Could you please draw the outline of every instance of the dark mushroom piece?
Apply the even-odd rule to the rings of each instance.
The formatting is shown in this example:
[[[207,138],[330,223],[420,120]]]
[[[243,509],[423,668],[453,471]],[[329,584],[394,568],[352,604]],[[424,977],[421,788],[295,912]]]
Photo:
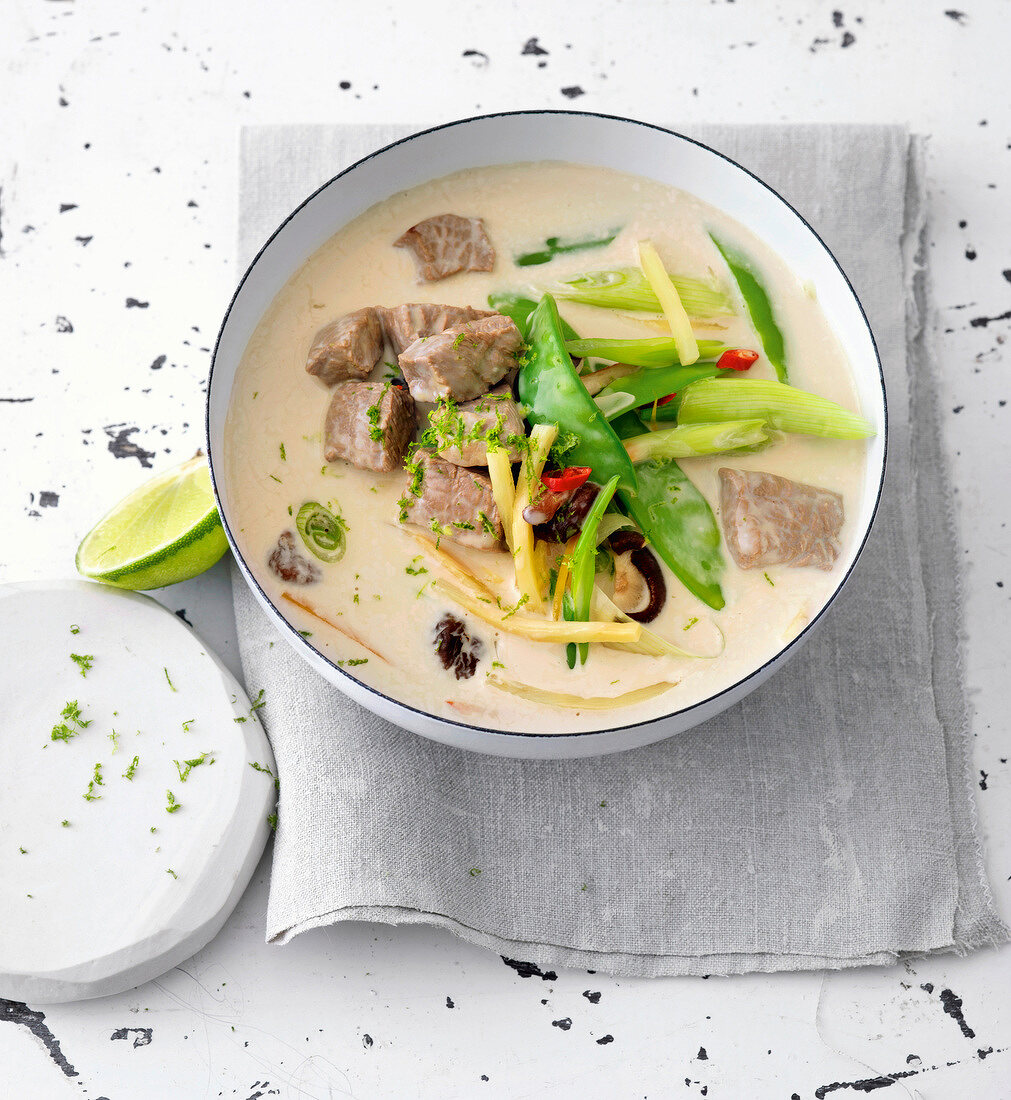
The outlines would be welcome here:
[[[615,556],[615,602],[620,606],[625,601],[633,608],[646,597],[646,605],[637,611],[622,608],[629,617],[641,623],[651,622],[657,617],[666,601],[666,584],[659,564],[655,556],[645,546],[645,538],[639,531],[620,530],[610,535],[609,544]],[[628,570],[622,570],[622,555],[627,555]],[[624,594],[625,600],[619,599]]]

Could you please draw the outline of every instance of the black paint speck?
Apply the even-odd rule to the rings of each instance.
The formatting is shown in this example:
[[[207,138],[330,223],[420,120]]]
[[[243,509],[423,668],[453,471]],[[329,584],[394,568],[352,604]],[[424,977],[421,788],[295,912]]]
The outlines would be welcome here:
[[[944,989],[940,994],[940,999],[945,1013],[952,1016],[958,1024],[964,1036],[971,1039],[975,1037],[975,1032],[967,1025],[962,1012],[962,1000],[949,989]]]
[[[1003,278],[1011,284],[1011,269],[1003,269],[1002,273]]]
[[[701,1061],[708,1060],[708,1055],[704,1047],[700,1046],[699,1051],[697,1055],[697,1059]]]
[[[251,92],[247,90],[242,93],[243,97],[248,99],[251,98]]]
[[[596,1041],[597,1045],[606,1045],[614,1041],[614,1037],[610,1034],[606,1034]]]
[[[933,992],[934,988],[933,983],[928,982],[921,984],[920,988],[929,994]]]
[[[62,315],[57,315],[55,322],[55,327],[57,332],[62,333],[72,333],[74,329],[72,324],[68,318]]]
[[[25,1003],[0,998],[0,1020],[23,1026],[43,1044],[52,1060],[67,1077],[76,1077],[80,1075],[62,1053],[59,1042],[45,1023],[46,1016],[41,1011],[30,1009]]]
[[[601,991],[594,991],[586,990],[581,994],[592,1004],[599,1004],[601,997]]]
[[[1011,319],[1011,309],[1001,314],[989,317],[983,316],[970,319],[970,325],[975,328],[986,327],[991,323],[1007,320]]]
[[[967,248],[964,253],[966,259],[970,261],[974,261],[977,257],[977,253],[975,249],[971,248]]]
[[[985,791],[988,789],[987,785],[988,773],[984,770],[980,768],[980,775],[979,786],[981,790]]]
[[[85,248],[93,239],[93,235],[83,236],[77,235],[79,236],[75,236],[75,241],[79,243]]]
[[[193,625],[187,616],[185,609],[178,609],[173,613],[180,619],[189,626],[192,627]]]
[[[855,43],[856,39],[852,32],[846,31],[842,37],[841,48],[846,48]]]
[[[77,208],[79,204],[73,203],[61,203],[59,209],[59,213],[64,213]]]
[[[141,301],[132,297],[127,297],[125,303],[126,308],[136,308],[145,309],[149,307],[149,302],[145,301]]]
[[[128,437],[140,430],[136,427],[123,428],[118,425],[107,426],[103,429],[109,437],[108,450],[117,458],[137,458],[143,468],[152,468],[150,460],[156,453],[146,451]]]
[[[482,68],[488,66],[490,59],[488,55],[481,51],[473,49],[463,50],[462,57],[472,59],[472,63],[475,67]]]
[[[167,357],[164,353],[156,357],[154,361],[150,364],[150,369],[155,370],[160,370],[165,364]]]
[[[40,507],[57,507],[59,503],[59,496],[56,492],[44,490],[40,491],[39,500]]]
[[[192,199],[187,202],[187,208],[198,208],[198,203]]]
[[[343,90],[349,90],[352,86],[351,82],[344,80],[339,83],[339,87]]]
[[[363,1047],[367,1049],[372,1047],[374,1042],[373,1038],[367,1033],[364,1033],[362,1039]]]
[[[945,10],[944,15],[961,25],[964,25],[967,19],[967,14],[959,10],[949,9],[950,10]]]
[[[451,997],[447,996],[446,999],[446,1006],[449,1010],[455,1008],[455,1005]]]
[[[489,1081],[489,1079],[488,1075],[482,1074],[480,1079],[485,1082]]]
[[[534,963],[510,959],[504,956],[500,956],[505,965],[513,969],[523,978],[528,978],[535,975],[545,981],[557,981],[557,974],[554,970],[543,971]]]
[[[110,1038],[112,1040],[129,1040],[131,1033],[134,1033],[132,1044],[134,1048],[150,1045],[152,1041],[153,1033],[153,1028],[133,1028],[125,1027],[114,1030]]]
[[[568,1017],[552,1021],[552,1026],[558,1028],[563,1031],[568,1031],[572,1025],[572,1020]]]
[[[991,1046],[985,1050],[981,1049],[977,1049],[977,1055],[980,1061],[985,1060],[988,1055],[994,1053],[994,1048]]]
[[[843,12],[836,10],[832,12],[832,22],[834,27],[839,28],[843,27]]]
[[[584,90],[580,86],[576,85],[561,88],[561,93],[569,99],[573,99],[581,96],[585,94]]]
[[[547,56],[550,53],[540,45],[537,37],[532,37],[526,41],[521,51],[521,55]]]
[[[952,408],[953,414],[959,414],[964,409],[964,405],[959,405]]]

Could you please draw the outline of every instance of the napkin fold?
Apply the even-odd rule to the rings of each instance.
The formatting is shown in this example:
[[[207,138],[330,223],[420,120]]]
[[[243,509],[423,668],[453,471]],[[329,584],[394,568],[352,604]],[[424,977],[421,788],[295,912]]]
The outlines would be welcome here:
[[[267,919],[267,940],[282,944],[304,930],[343,920],[436,924],[495,952],[546,967],[572,966],[636,976],[749,972],[885,964],[906,953],[967,950],[1008,938],[994,909],[974,828],[967,706],[960,647],[961,601],[951,490],[940,438],[935,365],[930,353],[922,141],[893,126],[694,127],[689,134],[742,162],[786,197],[821,234],[853,281],[876,334],[886,377],[891,425],[889,467],[878,519],[855,574],[813,638],[772,680],[720,717],[662,743],[618,755],[571,761],[521,761],[480,756],[432,743],[373,716],[335,690],[284,644],[235,572],[234,599],[243,667],[250,692],[265,688],[264,716],[279,769],[281,796]],[[245,129],[241,148],[240,259],[243,266],[293,205],[347,164],[410,131],[400,126],[282,126]]]

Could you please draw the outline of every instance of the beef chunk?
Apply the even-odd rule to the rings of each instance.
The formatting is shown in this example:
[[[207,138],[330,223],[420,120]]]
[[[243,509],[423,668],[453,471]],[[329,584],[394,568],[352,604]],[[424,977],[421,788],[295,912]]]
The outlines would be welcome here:
[[[324,426],[324,456],[327,462],[343,459],[360,468],[386,473],[400,466],[415,431],[415,408],[413,399],[407,391],[390,383],[366,382],[341,382],[334,387]]]
[[[462,270],[491,271],[495,261],[495,252],[487,236],[481,219],[464,217],[453,214],[443,214],[425,220],[411,227],[394,243],[395,247],[409,248],[414,252],[420,281],[427,282],[437,281]]]
[[[279,578],[289,583],[300,584],[310,584],[319,581],[322,574],[318,566],[298,551],[294,533],[290,530],[286,530],[281,533],[276,547],[268,559],[268,565]]]
[[[348,314],[327,325],[316,334],[308,354],[306,370],[329,385],[345,380],[363,380],[372,371],[383,352],[383,330],[379,307],[366,307]]]
[[[509,451],[510,462],[520,462],[521,455],[517,447],[506,442],[512,436],[523,436],[525,431],[517,406],[508,387],[502,386],[479,398],[459,405],[456,409],[459,418],[454,436],[458,441],[439,450],[439,455],[454,464],[464,466],[487,466],[487,441],[489,434]]]
[[[490,312],[469,307],[428,303],[406,303],[392,308],[377,307],[386,336],[397,356],[418,339],[438,334],[453,326],[494,315]]]
[[[504,545],[503,528],[488,477],[465,468],[448,463],[427,451],[420,451],[409,468],[414,474],[414,480],[405,497],[403,518],[408,522],[428,528],[442,537],[480,549],[498,549]]]
[[[466,679],[474,675],[483,645],[480,640],[472,638],[468,634],[463,623],[453,615],[446,613],[436,626],[434,639],[435,651],[444,668],[453,671],[457,679]]]
[[[522,338],[514,322],[506,317],[495,314],[488,317],[451,327],[440,334],[417,340],[399,355],[399,364],[413,396],[418,401],[435,402],[441,397],[448,397],[458,401],[467,401],[482,395],[516,366],[516,358],[523,346]]]
[[[742,569],[760,568],[772,565],[812,566],[829,571],[840,553],[839,535],[844,520],[843,499],[838,493],[797,482],[773,474],[721,468],[719,472],[721,518],[727,544],[736,563]]]

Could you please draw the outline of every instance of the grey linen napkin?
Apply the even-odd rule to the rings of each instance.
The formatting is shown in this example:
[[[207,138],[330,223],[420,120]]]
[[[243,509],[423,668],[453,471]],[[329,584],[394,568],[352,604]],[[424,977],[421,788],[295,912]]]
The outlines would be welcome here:
[[[939,438],[933,364],[926,341],[925,202],[920,143],[898,127],[699,127],[693,135],[752,168],[798,208],[832,247],[863,300],[878,341],[887,381],[892,431],[887,484],[875,530],[847,589],[816,634],[789,666],[738,706],[687,733],[634,752],[577,761],[531,762],[485,757],[444,747],[392,726],[342,696],[306,666],[279,638],[236,573],[234,597],[243,667],[250,690],[267,689],[264,715],[280,771],[281,796],[267,919],[268,941],[282,943],[308,929],[343,920],[433,924],[507,956],[548,967],[571,966],[636,976],[749,972],[885,964],[906,953],[970,949],[1008,936],[993,907],[974,830],[966,701],[959,644],[960,596],[950,490]],[[396,126],[247,128],[242,136],[240,256],[243,265],[295,202],[353,160],[408,132]]]

